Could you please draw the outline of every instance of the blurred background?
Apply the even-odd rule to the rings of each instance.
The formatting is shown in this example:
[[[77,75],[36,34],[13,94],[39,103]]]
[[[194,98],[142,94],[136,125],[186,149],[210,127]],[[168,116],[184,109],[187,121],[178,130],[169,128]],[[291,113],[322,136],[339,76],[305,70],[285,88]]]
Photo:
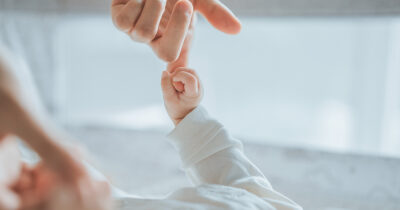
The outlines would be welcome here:
[[[324,0],[255,0],[245,1],[233,0],[224,2],[242,19],[243,30],[239,35],[229,36],[217,31],[201,18],[196,29],[196,35],[191,55],[190,66],[198,71],[205,87],[204,106],[236,136],[252,147],[265,146],[266,150],[254,151],[254,159],[259,159],[259,164],[274,160],[287,164],[293,161],[292,169],[274,168],[285,173],[302,173],[304,178],[310,175],[314,168],[294,163],[312,154],[308,163],[318,160],[327,160],[314,167],[319,173],[309,180],[314,183],[319,180],[321,190],[327,187],[335,192],[350,192],[353,197],[357,194],[362,201],[370,188],[355,188],[377,182],[384,177],[389,181],[384,186],[398,186],[372,195],[386,203],[398,204],[400,195],[398,178],[400,166],[396,158],[400,157],[400,2],[396,0],[338,0],[334,1]],[[48,109],[59,122],[87,141],[88,146],[102,161],[113,164],[103,157],[116,153],[95,147],[104,136],[115,139],[123,138],[126,146],[128,136],[157,138],[173,128],[164,110],[159,81],[165,66],[146,45],[135,43],[113,26],[109,13],[109,1],[103,0],[30,0],[0,0],[0,40],[27,61],[33,72],[42,97]],[[270,175],[284,191],[316,209],[328,203],[341,203],[337,209],[341,209],[352,203],[339,202],[337,196],[317,207],[300,193],[284,184],[289,178],[293,183],[306,181],[277,173]],[[337,167],[348,170],[339,181],[334,181]],[[371,204],[353,207],[357,209],[376,208]],[[385,167],[394,170],[384,176],[378,171],[386,171]],[[268,160],[261,154],[268,150],[272,156]],[[119,167],[120,180],[128,180]],[[324,150],[333,156],[316,155]],[[367,179],[361,171],[374,174]],[[275,157],[286,157],[288,151],[292,159]],[[347,184],[354,184],[354,188],[346,188]],[[370,165],[374,168],[356,168]],[[348,161],[349,165],[339,166]],[[332,198],[333,193],[325,196]]]
[[[267,142],[305,147],[315,147],[337,150],[347,150],[400,156],[400,17],[375,18],[327,18],[323,19],[303,18],[243,18],[243,32],[237,36],[228,36],[217,31],[204,21],[199,21],[190,66],[198,71],[203,81],[205,89],[204,106],[236,135],[250,141]],[[57,98],[55,107],[57,116],[67,123],[91,124],[98,123],[135,129],[164,130],[171,129],[171,123],[165,114],[159,85],[160,75],[166,65],[156,59],[151,50],[145,45],[132,43],[125,35],[115,30],[108,16],[64,21],[58,25],[54,36],[56,48],[58,77],[55,87]]]

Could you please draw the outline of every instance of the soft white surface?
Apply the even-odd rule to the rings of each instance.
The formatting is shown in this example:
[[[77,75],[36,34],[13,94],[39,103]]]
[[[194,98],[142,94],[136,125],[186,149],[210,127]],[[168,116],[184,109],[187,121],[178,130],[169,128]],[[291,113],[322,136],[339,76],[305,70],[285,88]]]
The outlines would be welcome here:
[[[329,153],[295,148],[280,147],[263,144],[255,144],[245,140],[245,153],[266,176],[275,189],[291,198],[308,210],[331,210],[335,209],[372,210],[380,209],[391,210],[397,210],[400,203],[400,188],[398,180],[400,172],[400,162],[396,159],[358,155]],[[149,197],[162,197],[175,190],[191,185],[181,169],[181,162],[177,153],[165,138],[166,133],[161,133],[114,129],[102,127],[81,127],[69,129],[77,138],[92,154],[94,158],[91,162],[111,179],[115,185],[129,193]]]
[[[169,137],[177,150],[183,163],[183,167],[187,176],[194,186],[180,189],[170,194],[162,199],[136,198],[121,198],[121,209],[194,209],[198,210],[213,209],[235,209],[240,210],[249,209],[294,210],[303,209],[292,201],[274,190],[271,186],[269,182],[258,168],[244,155],[241,142],[230,136],[221,124],[209,117],[206,112],[202,107],[198,107],[187,116],[180,123],[172,132]]]

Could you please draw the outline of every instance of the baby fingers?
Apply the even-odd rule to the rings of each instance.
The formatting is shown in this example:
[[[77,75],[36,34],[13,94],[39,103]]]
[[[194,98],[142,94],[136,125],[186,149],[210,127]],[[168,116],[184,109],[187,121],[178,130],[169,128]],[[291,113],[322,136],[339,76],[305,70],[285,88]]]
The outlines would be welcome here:
[[[173,84],[176,90],[181,93],[185,96],[192,97],[197,97],[200,95],[199,90],[199,82],[197,76],[192,73],[188,71],[181,69],[183,70],[176,70],[172,76]]]

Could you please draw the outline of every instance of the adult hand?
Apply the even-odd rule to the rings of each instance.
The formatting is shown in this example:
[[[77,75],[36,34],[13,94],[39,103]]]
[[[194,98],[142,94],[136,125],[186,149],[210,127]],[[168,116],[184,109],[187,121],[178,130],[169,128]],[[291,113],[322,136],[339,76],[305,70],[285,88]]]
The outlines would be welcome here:
[[[235,34],[239,33],[241,29],[241,25],[239,21],[227,7],[222,4],[219,0],[112,0],[112,18],[116,27],[128,34],[135,41],[148,43],[160,58],[170,63],[176,61],[178,57],[183,59],[188,56],[181,53],[182,47],[185,42],[189,43],[186,37],[191,31],[193,27],[192,21],[194,16],[192,11],[199,11],[214,27],[223,32],[230,34]]]
[[[82,186],[82,190],[86,191],[80,198],[74,191],[59,180],[57,175],[51,170],[46,167],[42,162],[34,166],[29,166],[23,163],[18,159],[7,156],[10,160],[7,162],[2,162],[1,168],[9,168],[18,162],[20,170],[12,175],[7,170],[7,173],[1,172],[3,176],[8,176],[8,183],[0,182],[0,210],[72,210],[107,210],[111,209],[110,190],[108,183],[104,181],[89,180],[90,186]],[[11,159],[14,163],[9,163]],[[15,181],[10,182],[11,179]]]
[[[17,136],[27,143],[42,158],[43,162],[42,174],[52,174],[57,180],[57,187],[61,193],[53,193],[50,195],[61,195],[51,199],[57,205],[66,200],[60,199],[65,192],[69,192],[71,199],[67,203],[75,205],[68,209],[81,209],[100,210],[105,208],[100,208],[107,199],[103,198],[109,196],[108,192],[103,190],[93,181],[76,155],[69,152],[58,142],[68,138],[59,131],[47,118],[45,113],[40,112],[40,108],[35,109],[30,96],[34,87],[27,85],[27,81],[18,76],[17,71],[22,71],[21,66],[17,66],[10,54],[0,50],[0,157],[0,210],[9,209],[8,206],[15,206],[19,202],[14,193],[8,190],[9,183],[13,181],[9,177],[16,178],[19,172],[17,167],[20,160],[17,156],[18,152],[16,145],[5,144],[8,137]],[[6,150],[12,152],[1,152],[1,145],[7,145]],[[105,196],[95,196],[103,192]],[[2,195],[8,196],[4,201]],[[4,165],[9,168],[3,169]],[[39,199],[32,199],[35,201],[41,200]],[[26,198],[33,198],[31,195]],[[52,209],[61,209],[59,208],[49,208]],[[44,173],[46,171],[51,173]]]
[[[34,149],[41,157],[46,165],[53,170],[68,183],[77,184],[79,177],[86,175],[84,170],[77,160],[60,145],[55,140],[67,138],[58,131],[47,119],[45,113],[41,113],[38,108],[34,108],[33,102],[29,98],[34,87],[30,86],[18,76],[17,71],[22,71],[21,66],[18,65],[10,54],[4,51],[0,53],[0,137],[4,138],[5,136],[10,135],[18,136]]]

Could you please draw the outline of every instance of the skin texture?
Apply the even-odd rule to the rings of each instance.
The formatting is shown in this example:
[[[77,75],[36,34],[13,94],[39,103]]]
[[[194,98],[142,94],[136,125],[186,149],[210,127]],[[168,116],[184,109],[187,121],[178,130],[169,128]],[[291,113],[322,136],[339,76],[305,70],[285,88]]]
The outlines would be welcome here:
[[[168,71],[164,71],[162,74],[161,84],[162,88],[165,106],[168,113],[171,119],[175,125],[178,125],[182,119],[194,109],[198,106],[203,96],[203,89],[198,76],[195,71],[184,67],[176,68],[172,73]]]
[[[190,42],[193,32],[194,11],[198,11],[201,14],[217,29],[228,34],[235,34],[239,33],[241,29],[241,25],[239,21],[227,7],[217,0],[126,0],[112,0],[112,19],[117,28],[129,35],[133,40],[146,43],[150,45],[159,58],[174,65],[170,69],[172,70],[178,67],[183,67],[187,62],[188,47],[185,48]]]
[[[109,208],[110,193],[107,184],[94,181],[90,178],[82,164],[76,159],[77,155],[70,152],[57,142],[69,138],[56,128],[50,121],[45,114],[33,109],[32,105],[28,99],[30,87],[24,87],[22,82],[17,78],[16,67],[7,53],[0,51],[0,167],[0,210],[10,209],[33,210],[39,209],[44,210],[51,209],[102,210]],[[15,137],[19,137],[38,153],[43,161],[37,165],[29,168],[21,162],[19,155]]]

